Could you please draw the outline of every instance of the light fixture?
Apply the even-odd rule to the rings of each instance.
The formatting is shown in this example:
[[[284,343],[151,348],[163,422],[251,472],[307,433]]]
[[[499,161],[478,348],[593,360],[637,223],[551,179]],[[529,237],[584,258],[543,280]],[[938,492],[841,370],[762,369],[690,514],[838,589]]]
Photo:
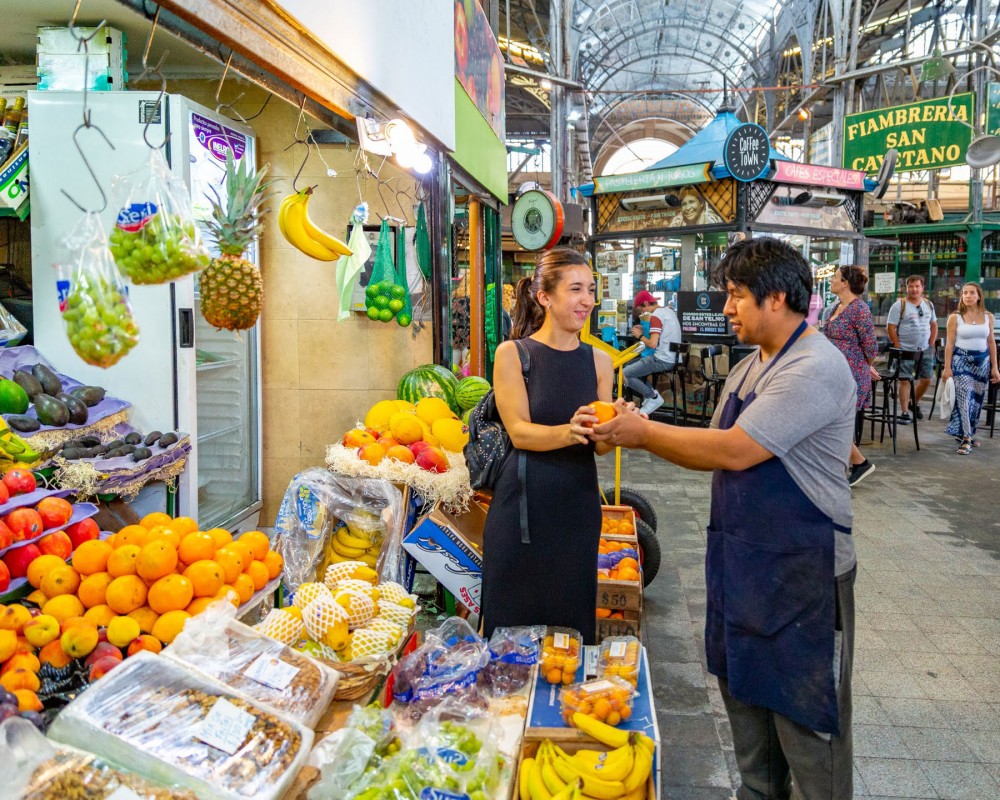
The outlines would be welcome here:
[[[546,78],[540,79],[538,84],[540,89],[546,91],[550,91],[552,88],[552,82]]]
[[[939,48],[935,48],[931,56],[921,65],[920,82],[932,82],[944,77],[954,74],[956,70],[953,64],[942,56],[942,52]]]
[[[799,109],[797,113],[799,118],[804,121],[809,119],[810,115],[809,111],[803,107]]]
[[[801,205],[809,207],[837,207],[843,205],[846,201],[846,195],[818,190],[808,190],[800,193],[792,199],[795,205]]]
[[[427,151],[427,146],[418,141],[408,123],[403,119],[395,118],[381,124],[370,118],[358,117],[357,122],[360,146],[367,152],[386,156],[395,156],[397,162],[403,169],[411,169],[420,174],[425,174],[433,168],[433,160]]]
[[[413,170],[419,174],[427,174],[433,167],[433,160],[427,152],[422,152],[414,159]]]
[[[567,116],[567,121],[574,122],[582,118],[582,113],[577,109],[572,109]]]
[[[1000,162],[1000,136],[982,133],[971,123],[955,117],[952,121],[958,122],[970,128],[975,135],[966,151],[966,164],[975,169],[985,169]],[[994,76],[1000,77],[1000,71],[991,65],[982,65],[966,72],[955,81],[955,85],[948,97],[948,110],[950,115],[955,91],[976,72],[987,71]]]

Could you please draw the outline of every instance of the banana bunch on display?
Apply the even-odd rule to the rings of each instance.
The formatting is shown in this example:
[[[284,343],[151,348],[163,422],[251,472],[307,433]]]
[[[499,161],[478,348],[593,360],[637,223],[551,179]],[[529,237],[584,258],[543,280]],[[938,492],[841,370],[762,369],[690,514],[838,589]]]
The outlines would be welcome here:
[[[10,429],[4,420],[0,417],[0,472],[18,466],[31,465],[41,460],[42,455],[30,447],[15,433]]]
[[[582,749],[571,755],[547,739],[542,742],[535,758],[522,759],[518,781],[520,800],[571,800],[591,798],[595,800],[646,800],[648,781],[652,771],[655,743],[645,734],[622,731],[587,717],[592,725],[577,725],[599,741],[614,749],[608,752],[588,749]]]
[[[308,204],[312,194],[312,188],[307,189],[288,196],[281,203],[278,217],[279,227],[286,240],[301,252],[317,260],[328,262],[335,261],[341,256],[350,256],[353,252],[344,242],[329,234],[317,226],[311,219],[308,212]]]
[[[385,533],[385,526],[376,515],[358,511],[355,519],[343,520],[344,524],[336,528],[332,535],[327,551],[325,564],[333,564],[346,561],[359,561],[374,569]]]

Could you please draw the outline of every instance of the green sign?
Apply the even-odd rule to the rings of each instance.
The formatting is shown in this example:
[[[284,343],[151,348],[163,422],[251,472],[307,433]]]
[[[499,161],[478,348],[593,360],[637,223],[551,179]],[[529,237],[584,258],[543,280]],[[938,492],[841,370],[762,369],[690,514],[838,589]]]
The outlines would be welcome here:
[[[843,168],[863,171],[871,175],[878,172],[885,152],[892,147],[899,151],[896,172],[933,169],[964,164],[966,151],[972,137],[973,93],[965,93],[949,98],[941,98],[850,115],[845,118]]]
[[[986,132],[991,135],[1000,135],[1000,83],[991,82],[988,87],[987,115]]]
[[[658,169],[629,174],[600,176],[594,179],[595,194],[644,190],[664,187],[695,184],[710,181],[709,171],[710,163]]]

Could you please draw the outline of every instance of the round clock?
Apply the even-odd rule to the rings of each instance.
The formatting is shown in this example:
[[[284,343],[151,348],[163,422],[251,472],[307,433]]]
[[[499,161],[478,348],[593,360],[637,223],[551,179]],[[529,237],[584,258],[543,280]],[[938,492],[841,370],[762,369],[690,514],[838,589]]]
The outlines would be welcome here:
[[[511,223],[514,239],[522,247],[530,251],[548,249],[557,243],[562,234],[564,222],[564,214],[562,204],[552,193],[541,189],[533,189],[523,193],[515,202],[511,215]]]
[[[725,167],[736,180],[744,182],[754,181],[764,176],[770,168],[770,143],[766,132],[761,126],[751,123],[745,123],[732,130],[725,143],[724,154]]]

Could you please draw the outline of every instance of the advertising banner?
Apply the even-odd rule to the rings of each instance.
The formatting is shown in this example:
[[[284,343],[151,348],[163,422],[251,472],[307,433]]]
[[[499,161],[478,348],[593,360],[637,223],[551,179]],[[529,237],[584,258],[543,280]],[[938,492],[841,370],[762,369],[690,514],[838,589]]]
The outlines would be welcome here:
[[[735,203],[727,203],[733,191],[711,191],[713,187],[718,187],[718,183],[710,183],[704,190],[693,184],[643,195],[630,194],[619,197],[600,197],[598,207],[598,233],[654,230],[731,223],[735,218]],[[727,204],[727,210],[720,209],[717,200]]]
[[[728,323],[723,311],[727,297],[726,292],[696,292],[682,291],[677,294],[678,314],[683,335],[729,335]]]
[[[628,174],[599,176],[594,178],[594,194],[642,190],[707,182],[710,180],[709,169],[710,163],[658,169]]]
[[[501,141],[505,140],[505,87],[503,61],[500,49],[485,13],[477,0],[463,0],[454,4],[455,22],[455,76]]]
[[[885,152],[892,147],[900,151],[895,172],[933,169],[964,164],[967,147],[971,140],[974,97],[972,93],[963,93],[950,98],[940,98],[850,115],[845,118],[843,166],[848,169],[859,170],[871,175],[878,172]]]

